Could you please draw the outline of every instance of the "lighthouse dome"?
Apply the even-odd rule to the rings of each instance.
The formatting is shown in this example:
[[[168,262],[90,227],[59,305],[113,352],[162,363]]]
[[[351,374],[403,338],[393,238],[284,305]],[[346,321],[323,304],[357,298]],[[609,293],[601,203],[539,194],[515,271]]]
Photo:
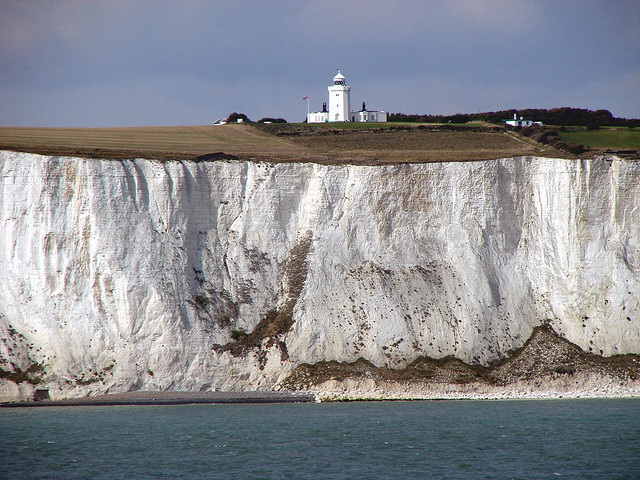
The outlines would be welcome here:
[[[346,77],[341,73],[340,69],[338,69],[338,73],[334,76],[333,80],[333,84],[336,85],[344,85],[345,83]]]

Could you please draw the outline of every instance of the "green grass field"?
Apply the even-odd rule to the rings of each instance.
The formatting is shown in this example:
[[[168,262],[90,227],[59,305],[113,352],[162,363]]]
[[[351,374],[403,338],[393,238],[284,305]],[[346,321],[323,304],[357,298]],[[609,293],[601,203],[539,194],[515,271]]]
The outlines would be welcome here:
[[[577,129],[571,129],[567,131],[558,131],[560,138],[564,141],[583,145],[587,147],[597,148],[624,149],[629,149],[640,150],[640,128],[635,128],[631,129],[624,127],[603,127],[597,130]]]

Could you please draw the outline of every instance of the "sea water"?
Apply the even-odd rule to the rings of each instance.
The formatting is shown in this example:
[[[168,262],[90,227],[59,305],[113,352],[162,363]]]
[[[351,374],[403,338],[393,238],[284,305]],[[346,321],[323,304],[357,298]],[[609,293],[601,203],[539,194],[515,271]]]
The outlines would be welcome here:
[[[0,479],[405,479],[640,479],[640,399],[606,399],[596,400],[376,402],[315,404],[289,404],[63,407],[0,409]]]

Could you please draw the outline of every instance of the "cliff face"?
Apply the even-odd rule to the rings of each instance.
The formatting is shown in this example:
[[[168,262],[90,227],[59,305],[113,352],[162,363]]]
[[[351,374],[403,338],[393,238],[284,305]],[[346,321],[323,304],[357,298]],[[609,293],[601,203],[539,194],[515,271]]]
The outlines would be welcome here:
[[[489,364],[524,344],[535,327],[544,323],[585,351],[603,355],[640,352],[640,163],[608,158],[581,161],[526,157],[477,162],[365,167],[340,165],[203,162],[107,161],[3,152],[0,164],[0,399],[26,398],[36,389],[47,389],[52,398],[141,389],[181,390],[273,388],[302,363],[367,361],[377,367],[402,368],[420,356],[439,358],[451,355],[467,363]]]

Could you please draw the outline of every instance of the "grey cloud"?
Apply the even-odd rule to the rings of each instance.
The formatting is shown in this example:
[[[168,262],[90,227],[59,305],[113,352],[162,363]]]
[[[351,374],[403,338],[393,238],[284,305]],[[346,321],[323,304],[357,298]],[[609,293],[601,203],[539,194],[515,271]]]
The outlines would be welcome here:
[[[308,94],[319,106],[335,68],[342,67],[353,89],[353,96],[379,108],[410,113],[446,113],[507,108],[569,106],[609,109],[621,116],[640,116],[637,79],[640,71],[640,22],[637,2],[583,1],[577,9],[576,2],[438,1],[363,1],[187,2],[169,0],[149,2],[4,1],[0,14],[0,125],[82,126],[203,123],[237,109],[252,117],[279,116],[301,121],[307,108],[299,99]]]

